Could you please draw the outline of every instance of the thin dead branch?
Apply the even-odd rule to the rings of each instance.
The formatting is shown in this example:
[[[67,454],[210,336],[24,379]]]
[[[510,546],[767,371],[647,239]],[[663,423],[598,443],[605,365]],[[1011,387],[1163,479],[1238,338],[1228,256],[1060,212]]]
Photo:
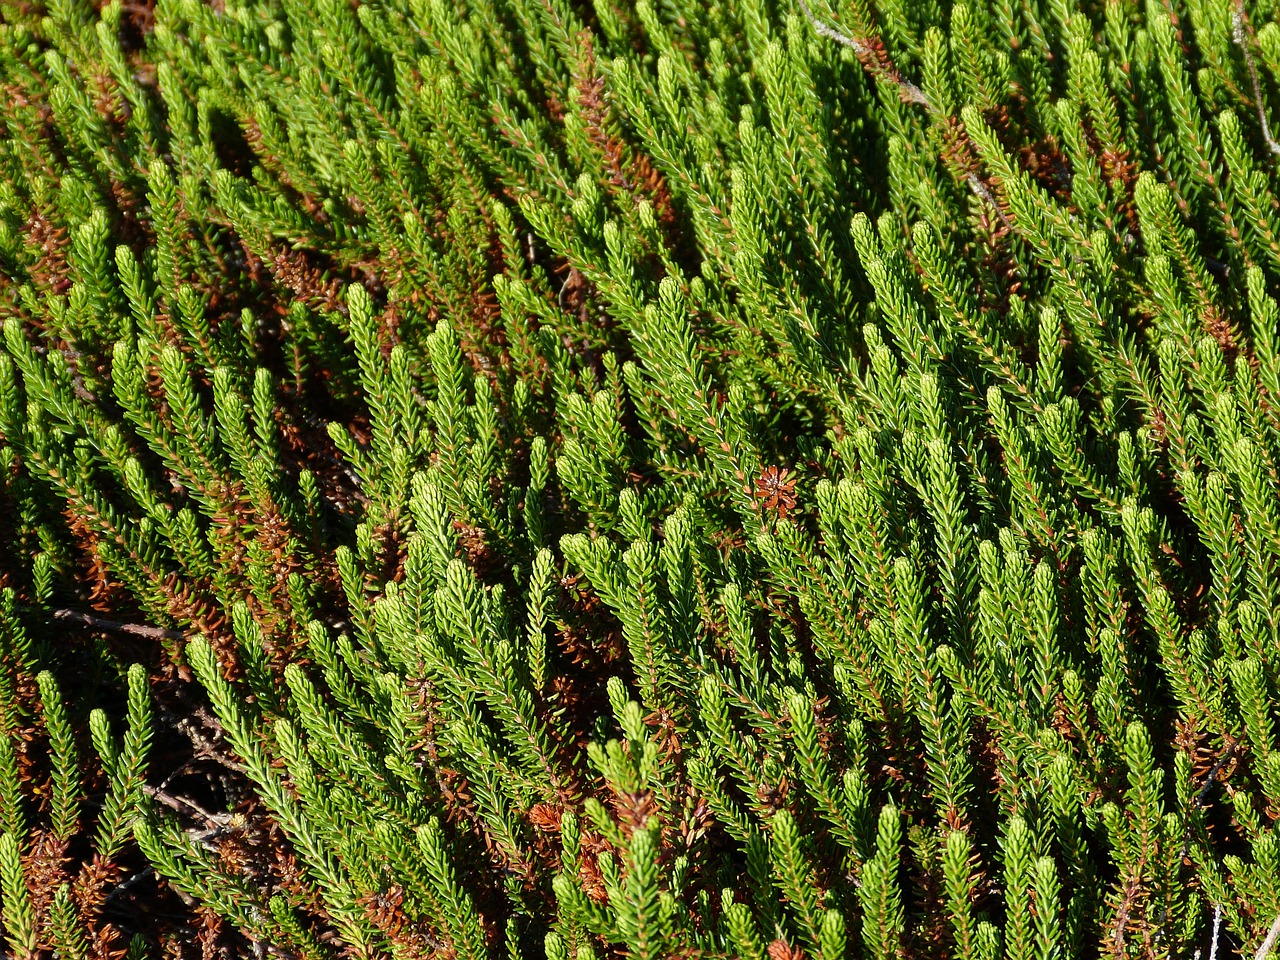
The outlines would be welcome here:
[[[818,34],[851,49],[864,68],[875,77],[896,85],[902,101],[922,106],[931,116],[938,116],[939,112],[933,103],[919,86],[904,78],[890,59],[877,37],[872,42],[867,39],[851,36],[819,18],[812,10],[806,0],[797,0],[803,13]],[[968,186],[975,196],[990,205],[1006,228],[1013,228],[988,186],[975,173],[971,172],[965,178]]]
[[[1236,0],[1233,16],[1233,39],[1240,49],[1250,77],[1255,104],[1265,142],[1273,154],[1280,156],[1280,145],[1272,135],[1266,113],[1259,76],[1249,43],[1254,39],[1254,32],[1244,7],[1242,0]]]
[[[70,609],[58,609],[53,612],[53,619],[60,622],[73,623],[94,629],[130,635],[153,640],[180,640],[184,637],[182,633],[152,626],[119,622],[97,617]]]
[[[1277,915],[1271,926],[1267,935],[1263,941],[1255,955],[1254,960],[1266,960],[1275,947],[1278,939],[1280,939],[1280,915]]]

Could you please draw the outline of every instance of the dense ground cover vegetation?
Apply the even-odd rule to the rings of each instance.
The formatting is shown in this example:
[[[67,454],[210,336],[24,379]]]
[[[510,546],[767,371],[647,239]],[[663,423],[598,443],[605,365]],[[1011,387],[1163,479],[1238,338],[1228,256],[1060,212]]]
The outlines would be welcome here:
[[[1280,931],[1280,634],[1280,148],[1269,124],[1280,93],[1280,8],[1271,0],[538,0],[4,0],[0,14],[0,913],[11,957],[632,958],[1073,960],[1265,953]]]

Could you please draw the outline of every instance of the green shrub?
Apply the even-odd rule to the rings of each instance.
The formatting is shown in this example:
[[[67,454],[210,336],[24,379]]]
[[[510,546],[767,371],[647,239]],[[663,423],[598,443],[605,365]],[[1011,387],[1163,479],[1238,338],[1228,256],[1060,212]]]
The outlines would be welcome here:
[[[1267,119],[1280,82],[1280,7],[1260,0],[917,0],[796,0],[207,0],[9,0],[0,6],[0,479],[0,929],[12,957],[601,958],[1069,960],[1267,953],[1280,931],[1280,353],[1280,150]]]

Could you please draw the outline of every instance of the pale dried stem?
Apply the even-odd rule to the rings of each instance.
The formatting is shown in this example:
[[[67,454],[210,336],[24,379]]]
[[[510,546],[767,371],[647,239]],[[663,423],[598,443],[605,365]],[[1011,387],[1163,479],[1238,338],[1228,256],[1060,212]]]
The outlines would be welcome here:
[[[73,623],[99,630],[136,636],[154,640],[179,640],[183,637],[182,633],[148,625],[124,623],[97,617],[69,609],[59,609],[52,612],[53,619],[57,621]]]
[[[1255,955],[1254,960],[1266,960],[1275,947],[1278,939],[1280,939],[1280,915],[1278,915],[1273,922],[1266,937],[1264,939]]]
[[[853,50],[860,59],[872,59],[875,55],[865,41],[850,36],[818,18],[812,11],[805,0],[798,0],[800,7],[816,32]],[[902,78],[894,68],[892,78],[899,88],[902,101],[919,104],[929,111],[935,112],[932,103],[918,86]]]
[[[1233,39],[1241,50],[1251,81],[1255,104],[1265,142],[1273,154],[1280,156],[1280,145],[1272,135],[1266,113],[1259,76],[1250,46],[1250,41],[1253,36],[1252,26],[1249,22],[1241,0],[1237,0],[1233,14]]]
[[[875,59],[874,51],[865,41],[847,34],[817,17],[808,5],[807,0],[798,0],[799,6],[815,32],[852,50],[864,64]],[[923,107],[931,114],[938,114],[931,101],[919,86],[903,78],[896,68],[889,65],[892,74],[888,79],[897,85],[902,102],[914,103]],[[970,173],[967,178],[968,185],[975,196],[989,204],[1006,228],[1013,228],[988,187],[975,173]]]

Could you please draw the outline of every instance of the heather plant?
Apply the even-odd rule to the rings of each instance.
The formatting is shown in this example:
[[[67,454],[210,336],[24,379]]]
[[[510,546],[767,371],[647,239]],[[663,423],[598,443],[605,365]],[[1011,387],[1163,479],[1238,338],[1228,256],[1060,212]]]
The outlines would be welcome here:
[[[745,960],[1070,960],[1270,954],[1280,937],[1280,205],[1270,105],[1280,90],[1280,9],[1262,0],[638,0],[8,0],[0,5],[0,530],[0,935],[13,958],[741,958]]]

